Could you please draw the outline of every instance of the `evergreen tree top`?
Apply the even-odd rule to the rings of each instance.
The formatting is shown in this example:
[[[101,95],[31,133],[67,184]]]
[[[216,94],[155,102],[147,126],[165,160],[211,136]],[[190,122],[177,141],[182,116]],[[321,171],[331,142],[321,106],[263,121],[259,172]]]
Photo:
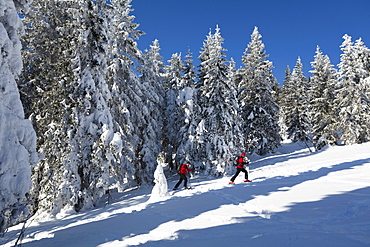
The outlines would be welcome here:
[[[212,35],[212,29],[207,36],[205,41],[204,41],[201,53],[198,58],[201,62],[203,62],[217,58],[222,60],[225,61],[226,59],[225,60],[226,55],[225,55],[224,51],[228,51],[226,49],[222,47],[223,42],[224,44],[224,40],[222,37],[220,31],[220,29],[217,24],[214,35],[213,33]]]
[[[262,36],[259,32],[257,27],[255,27],[251,36],[251,40],[248,45],[244,52],[244,56],[242,58],[242,63],[247,67],[258,67],[263,63],[267,63],[266,59],[268,56],[265,51],[265,46],[261,39],[263,37]]]

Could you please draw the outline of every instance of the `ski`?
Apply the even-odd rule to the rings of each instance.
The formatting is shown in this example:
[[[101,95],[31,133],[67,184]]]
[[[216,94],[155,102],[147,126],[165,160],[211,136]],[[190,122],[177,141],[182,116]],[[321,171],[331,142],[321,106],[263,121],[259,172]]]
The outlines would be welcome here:
[[[195,188],[191,187],[186,187],[188,188],[183,188],[173,189],[169,192],[172,194],[173,194],[179,191],[187,190],[191,190]]]
[[[245,180],[242,182],[246,183],[250,183],[253,181],[249,180]],[[235,185],[235,183],[233,182],[229,182],[228,185]]]

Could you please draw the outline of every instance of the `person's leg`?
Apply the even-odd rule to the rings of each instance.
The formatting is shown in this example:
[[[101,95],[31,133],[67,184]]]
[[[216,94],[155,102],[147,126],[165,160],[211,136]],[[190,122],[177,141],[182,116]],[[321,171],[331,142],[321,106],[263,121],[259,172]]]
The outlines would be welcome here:
[[[184,185],[184,187],[187,188],[187,184],[188,180],[186,175],[185,174],[181,174],[183,175]]]
[[[244,167],[242,171],[244,172],[245,176],[245,180],[248,180],[248,173],[246,169]]]
[[[235,174],[231,179],[230,181],[234,182],[236,178],[239,174],[241,171],[240,167],[239,169],[238,167],[237,170]]]
[[[179,174],[180,176],[180,178],[177,184],[175,185],[174,189],[177,189],[179,187],[183,180],[183,176],[181,176],[185,174]]]

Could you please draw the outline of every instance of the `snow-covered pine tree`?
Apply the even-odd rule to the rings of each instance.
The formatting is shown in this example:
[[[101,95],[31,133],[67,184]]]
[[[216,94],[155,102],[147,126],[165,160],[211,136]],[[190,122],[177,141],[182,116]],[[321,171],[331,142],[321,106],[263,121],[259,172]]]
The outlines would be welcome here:
[[[339,70],[339,88],[337,94],[337,98],[336,102],[339,109],[339,118],[338,127],[341,132],[341,139],[347,144],[363,143],[370,140],[369,135],[369,99],[366,93],[366,80],[369,76],[369,50],[360,39],[353,43],[352,38],[348,35],[343,35],[344,40],[341,46],[342,51],[340,64],[338,64]]]
[[[279,107],[276,102],[278,84],[272,72],[273,67],[272,62],[267,60],[268,56],[265,51],[265,46],[261,40],[261,35],[256,26],[251,36],[251,41],[245,51],[242,60],[244,66],[238,70],[239,76],[239,100],[241,103],[241,113],[244,123],[243,130],[245,137],[245,147],[250,153],[255,152],[261,155],[274,151],[280,145],[281,137],[279,133],[280,129],[278,123],[278,119]]]
[[[26,205],[25,200],[31,186],[31,167],[37,163],[38,159],[36,151],[36,135],[34,130],[30,121],[24,117],[24,113],[18,90],[16,81],[22,69],[21,44],[19,38],[24,31],[22,22],[17,13],[27,13],[29,1],[8,1],[0,0],[0,69],[1,73],[0,86],[0,192],[0,236],[4,233],[7,227],[16,223],[27,215]]]
[[[283,83],[283,86],[279,91],[277,99],[278,104],[280,108],[279,114],[279,118],[280,134],[281,135],[283,139],[288,139],[286,133],[287,128],[286,125],[286,114],[289,104],[289,93],[290,95],[289,87],[289,83],[291,75],[290,67],[288,66],[287,66],[285,71],[285,75]]]
[[[159,40],[155,39],[150,46],[150,49],[145,51],[144,56],[146,60],[144,65],[148,65],[148,69],[143,71],[142,74],[141,78],[145,81],[151,81],[151,83],[153,87],[159,94],[164,94],[163,90],[164,84],[163,86],[164,68],[165,66],[163,62],[163,58],[160,54],[160,49],[161,51]],[[153,80],[154,77],[157,80]],[[162,83],[158,83],[159,80]]]
[[[235,82],[231,80],[228,62],[225,57],[224,51],[227,50],[221,46],[224,40],[221,35],[219,26],[217,26],[214,35],[210,32],[205,41],[199,59],[201,62],[199,70],[199,80],[197,84],[198,92],[198,103],[200,108],[196,115],[197,121],[196,145],[192,146],[199,152],[199,163],[194,165],[204,171],[205,175],[219,176],[233,171],[232,162],[235,156],[241,150],[242,144],[240,125],[241,121],[238,114],[237,92]]]
[[[177,53],[173,54],[172,54],[171,58],[168,62],[168,65],[165,66],[165,72],[166,70],[164,77],[165,77],[165,81],[164,85],[166,90],[169,89],[173,89],[178,90],[182,88],[183,88],[183,78],[182,80],[183,75],[182,74],[184,70],[184,65],[182,61],[181,54]]]
[[[233,58],[231,58],[229,64],[229,74],[230,80],[234,81],[235,83],[237,79],[237,75],[236,64]]]
[[[286,98],[284,106],[285,117],[287,129],[287,135],[293,142],[302,141],[306,142],[310,140],[311,126],[309,115],[309,86],[308,81],[304,75],[302,70],[303,66],[300,58],[298,58],[289,80],[284,85],[284,93]]]
[[[179,90],[183,87],[184,81],[183,83],[182,73],[184,69],[184,66],[181,59],[181,54],[176,53],[172,55],[171,60],[168,61],[169,65],[166,66],[165,81],[165,88],[166,92],[165,99],[164,125],[163,132],[162,149],[166,154],[166,161],[169,165],[170,169],[174,169],[174,158],[178,147],[180,142],[179,135],[180,128],[184,121],[184,114],[181,108],[179,108],[177,104],[177,100],[179,97]]]
[[[108,85],[111,92],[111,99],[109,104],[114,122],[115,139],[118,141],[112,148],[119,150],[112,165],[112,175],[115,179],[116,186],[120,192],[127,187],[138,185],[135,176],[136,169],[138,162],[137,151],[139,147],[141,133],[139,128],[145,125],[145,120],[142,109],[144,97],[142,95],[144,90],[135,71],[135,64],[143,62],[142,53],[138,48],[136,41],[143,32],[136,29],[140,26],[133,22],[134,16],[130,15],[131,9],[131,0],[119,1],[121,0],[110,0],[111,8],[108,14],[110,19],[109,32],[108,61],[109,65],[108,74]]]
[[[195,85],[195,80],[197,76],[195,70],[193,57],[192,53],[189,48],[187,55],[186,54],[186,59],[184,62],[183,80],[184,84],[179,87],[180,90],[186,87],[194,87]]]
[[[197,156],[198,152],[195,146],[195,135],[197,127],[196,118],[196,112],[198,112],[198,108],[196,98],[196,91],[195,87],[196,73],[194,69],[192,54],[189,50],[184,63],[183,85],[179,86],[179,96],[177,100],[177,106],[182,113],[183,119],[179,132],[178,136],[179,142],[179,146],[176,152],[175,160],[177,165],[180,165],[186,162],[193,164],[198,161]]]
[[[110,144],[119,142],[114,134],[112,118],[107,105],[110,95],[106,82],[107,64],[107,23],[106,14],[109,7],[105,1],[94,1],[82,2],[77,1],[60,1],[44,2],[36,6],[29,26],[32,31],[29,47],[32,52],[27,53],[29,58],[26,71],[22,85],[31,85],[42,93],[41,101],[34,104],[36,125],[42,132],[38,147],[41,152],[45,154],[45,159],[34,169],[32,194],[35,199],[35,208],[55,214],[64,209],[79,210],[90,207],[96,203],[105,192],[108,187],[109,177],[109,167],[115,156]],[[39,71],[35,66],[39,58],[42,62]],[[39,81],[31,81],[30,78],[40,78]]]
[[[338,140],[338,135],[334,127],[338,119],[334,106],[335,94],[334,96],[335,88],[337,83],[336,72],[327,55],[323,55],[318,45],[315,54],[314,61],[310,63],[312,67],[310,81],[310,106],[312,129],[312,141],[315,148],[319,150],[324,146],[330,144],[335,144]]]
[[[153,174],[157,166],[157,157],[161,150],[161,142],[163,125],[164,99],[164,94],[163,77],[164,73],[163,68],[164,66],[160,52],[159,40],[155,40],[148,51],[143,56],[144,60],[142,64],[138,67],[138,71],[141,73],[140,80],[142,88],[141,94],[141,98],[143,105],[140,106],[143,113],[144,124],[139,127],[139,132],[136,134],[139,136],[140,140],[137,151],[138,162],[135,176],[139,185],[143,183],[152,183],[153,179]]]
[[[71,54],[73,53],[74,31],[73,19],[68,10],[76,6],[71,2],[54,0],[46,1],[41,0],[32,5],[29,13],[24,20],[26,24],[26,34],[23,39],[24,49],[23,53],[24,69],[18,82],[21,94],[21,98],[26,110],[26,116],[31,118],[37,133],[37,151],[45,157],[37,164],[32,173],[32,188],[30,192],[32,202],[32,213],[39,209],[53,213],[57,213],[65,206],[71,204],[70,199],[74,197],[78,190],[75,185],[77,181],[77,175],[71,172],[76,164],[70,162],[68,155],[71,151],[69,143],[69,133],[73,116],[71,108],[72,100],[69,96],[73,93],[73,87],[70,86],[74,78],[72,70]]]
[[[73,185],[79,192],[69,199],[76,211],[94,206],[107,191],[109,184],[109,168],[114,158],[114,154],[110,148],[111,143],[114,139],[113,120],[108,105],[111,95],[106,81],[107,69],[107,57],[108,52],[107,47],[109,39],[108,34],[108,28],[107,13],[110,7],[106,1],[102,0],[94,1],[89,1],[75,0],[77,7],[72,14],[75,19],[76,31],[74,66],[75,80],[72,84],[74,91],[71,97],[74,103],[70,106],[73,112],[73,116],[70,133],[70,140],[71,150],[69,163],[73,164],[68,171],[78,177]]]

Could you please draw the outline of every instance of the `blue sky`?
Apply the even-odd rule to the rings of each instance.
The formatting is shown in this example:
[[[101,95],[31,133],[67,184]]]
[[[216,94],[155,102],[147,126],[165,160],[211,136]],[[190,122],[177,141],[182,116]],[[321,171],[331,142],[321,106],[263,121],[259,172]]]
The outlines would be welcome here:
[[[370,47],[370,0],[268,0],[231,0],[227,1],[215,0],[189,0],[185,1],[177,0],[133,0],[131,4],[134,10],[132,14],[136,16],[135,23],[140,24],[139,30],[146,32],[138,41],[140,49],[147,49],[154,39],[158,39],[161,46],[161,53],[166,63],[173,53],[181,52],[185,56],[189,47],[193,53],[195,64],[197,64],[199,52],[211,28],[213,33],[216,25],[220,26],[222,35],[225,40],[224,47],[228,50],[226,54],[228,59],[234,58],[238,67],[242,66],[241,58],[250,40],[250,36],[255,26],[259,28],[269,58],[275,66],[273,72],[281,85],[287,64],[292,70],[299,55],[302,60],[305,74],[309,77],[310,63],[313,59],[317,44],[321,47],[323,53],[329,55],[333,65],[337,65],[340,60],[342,38],[344,34],[348,34],[355,40],[361,37],[367,47]]]

